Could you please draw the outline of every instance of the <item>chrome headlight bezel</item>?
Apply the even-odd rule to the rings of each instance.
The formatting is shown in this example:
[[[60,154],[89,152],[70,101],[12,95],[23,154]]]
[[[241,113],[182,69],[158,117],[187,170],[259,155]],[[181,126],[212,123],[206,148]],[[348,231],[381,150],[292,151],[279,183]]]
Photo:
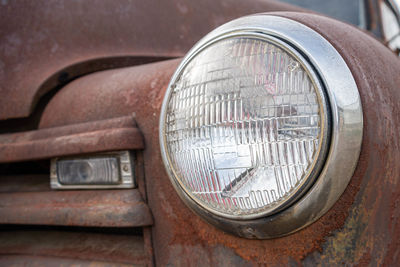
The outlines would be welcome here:
[[[343,59],[333,46],[319,34],[305,25],[292,20],[277,16],[264,14],[259,14],[238,19],[221,26],[206,36],[195,45],[185,57],[172,78],[163,103],[160,119],[160,140],[162,157],[171,181],[176,190],[185,203],[205,219],[214,225],[221,226],[225,230],[249,238],[269,238],[285,235],[302,228],[318,219],[334,204],[343,192],[351,178],[357,163],[361,146],[363,122],[361,104],[357,86],[351,73]],[[165,141],[164,127],[168,100],[174,83],[188,62],[207,46],[224,38],[241,35],[246,36],[255,36],[275,42],[284,47],[298,58],[310,73],[312,78],[323,95],[325,90],[329,104],[325,104],[326,109],[330,116],[326,115],[327,126],[324,133],[326,140],[324,144],[326,151],[319,160],[309,181],[287,204],[273,211],[246,217],[234,216],[227,216],[211,210],[195,201],[183,188],[176,178],[170,163]]]

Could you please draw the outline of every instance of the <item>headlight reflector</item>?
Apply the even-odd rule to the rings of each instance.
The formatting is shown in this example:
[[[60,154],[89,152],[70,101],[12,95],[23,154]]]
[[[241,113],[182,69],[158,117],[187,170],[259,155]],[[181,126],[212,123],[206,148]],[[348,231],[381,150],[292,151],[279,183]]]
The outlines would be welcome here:
[[[167,160],[176,181],[193,200],[214,214],[229,218],[242,219],[256,218],[276,212],[286,207],[305,192],[317,176],[326,155],[329,132],[327,104],[319,80],[313,70],[297,51],[272,36],[267,37],[256,34],[243,35],[231,34],[206,45],[192,56],[180,69],[171,83],[164,116],[162,144],[167,154]]]

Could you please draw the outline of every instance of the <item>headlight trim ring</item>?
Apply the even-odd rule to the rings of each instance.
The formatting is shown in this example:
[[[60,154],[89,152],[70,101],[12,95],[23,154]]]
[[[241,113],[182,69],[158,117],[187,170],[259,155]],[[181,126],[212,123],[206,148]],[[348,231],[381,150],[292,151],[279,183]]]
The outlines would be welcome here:
[[[341,56],[331,44],[322,36],[310,28],[298,22],[285,18],[268,14],[258,14],[237,19],[221,26],[207,35],[194,46],[183,60],[172,78],[163,103],[160,119],[160,140],[162,157],[173,185],[184,202],[199,215],[212,224],[221,228],[226,231],[243,237],[264,239],[287,235],[305,227],[318,219],[330,209],[344,191],[352,176],[356,166],[361,148],[363,123],[361,102],[356,83],[347,65]],[[237,219],[222,217],[200,205],[187,194],[175,180],[173,171],[168,162],[168,156],[165,146],[164,130],[166,107],[173,83],[177,79],[183,68],[192,57],[211,42],[227,36],[237,34],[271,36],[296,50],[318,74],[321,83],[326,91],[331,117],[331,134],[329,148],[322,170],[308,191],[277,213],[256,218]]]

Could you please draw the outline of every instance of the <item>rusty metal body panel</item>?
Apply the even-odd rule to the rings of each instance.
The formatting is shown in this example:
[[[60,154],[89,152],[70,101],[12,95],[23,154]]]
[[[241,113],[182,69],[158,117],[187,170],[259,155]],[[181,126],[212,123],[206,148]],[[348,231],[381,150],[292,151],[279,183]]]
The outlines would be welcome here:
[[[129,190],[108,190],[86,191],[71,191],[59,192],[55,191],[45,192],[0,193],[0,224],[46,225],[59,225],[89,227],[139,227],[152,225],[153,222],[151,213],[147,205],[142,199],[141,195],[137,189]]]
[[[141,1],[120,0],[116,1],[99,0],[83,1],[57,0],[47,1],[4,1],[0,5],[0,26],[0,48],[0,119],[28,117],[40,97],[48,91],[81,75],[100,70],[160,60],[164,58],[183,56],[193,44],[212,29],[221,24],[237,17],[253,13],[301,9],[282,3],[258,0],[250,2],[237,0],[223,1],[184,1],[180,0],[166,1],[153,0]]]
[[[37,174],[35,175],[15,175],[1,176],[0,181],[0,193],[23,192],[45,192],[51,190],[49,180],[49,175]]]
[[[400,164],[397,162],[400,157],[400,75],[400,62],[389,50],[375,39],[351,26],[322,16],[287,12],[275,14],[302,22],[323,35],[343,56],[354,76],[360,92],[364,113],[364,137],[360,159],[355,173],[345,192],[331,210],[314,224],[294,234],[281,238],[270,240],[247,240],[229,235],[209,225],[193,214],[180,200],[171,185],[162,165],[158,140],[158,122],[161,103],[169,80],[180,60],[175,60],[116,70],[107,71],[88,76],[74,82],[57,94],[49,104],[43,115],[40,126],[49,127],[135,113],[137,123],[145,138],[146,148],[143,152],[145,168],[146,184],[149,205],[154,215],[153,240],[156,263],[161,265],[190,263],[194,265],[239,264],[264,264],[275,265],[304,263],[309,264],[384,264],[391,265],[399,261],[400,217],[397,205],[399,193]],[[79,97],[74,106],[79,107],[70,112],[62,106],[62,102]],[[104,96],[92,101],[96,95]],[[223,247],[218,255],[214,253]]]
[[[143,138],[132,116],[125,116],[119,118],[75,124],[59,127],[16,133],[12,134],[0,135],[0,163],[44,159],[61,156],[66,156],[78,154],[122,150],[126,149],[137,150],[144,148]]]
[[[5,266],[31,266],[35,267],[54,266],[61,266],[65,267],[69,266],[74,267],[72,266],[89,267],[93,266],[100,267],[132,267],[147,266],[144,264],[131,264],[117,263],[113,263],[102,261],[90,261],[86,260],[72,259],[60,257],[46,257],[40,256],[18,255],[8,255],[6,256],[0,256],[0,265]]]
[[[299,14],[284,15],[299,21],[310,27],[316,28],[342,55],[352,72],[360,91],[364,115],[364,128],[362,150],[358,166],[345,195],[350,191],[357,190],[342,227],[326,240],[323,246],[323,253],[315,252],[309,255],[305,262],[319,262],[323,265],[334,265],[349,262],[353,263],[391,266],[399,262],[398,255],[400,251],[400,216],[397,204],[399,200],[400,188],[399,184],[400,180],[400,79],[400,60],[395,56],[384,46],[376,42],[369,35],[357,34],[349,25],[343,25],[339,28],[332,28],[329,19],[318,20],[315,16],[303,16]],[[350,204],[342,203],[343,207]]]
[[[67,231],[54,231],[50,232],[46,231],[28,230],[22,231],[16,230],[5,232],[0,232],[0,264],[2,256],[11,255],[21,256],[26,255],[33,255],[45,257],[56,257],[87,261],[103,261],[115,263],[137,264],[148,266],[148,261],[146,253],[143,247],[143,238],[138,236],[130,235],[95,233],[83,233]],[[52,261],[48,261],[49,265],[52,266]],[[18,261],[13,263],[17,265]],[[62,262],[61,260],[58,265]]]
[[[54,266],[61,266],[65,267],[69,266],[74,267],[72,266],[89,267],[93,266],[100,267],[132,267],[147,266],[144,264],[134,264],[118,263],[114,263],[102,261],[93,261],[72,259],[57,257],[30,256],[26,255],[9,255],[5,256],[0,256],[0,261],[2,265],[7,266],[31,266],[35,267]]]
[[[157,265],[225,266],[278,265],[329,265],[352,264],[393,265],[400,261],[400,214],[398,210],[400,167],[400,74],[400,64],[398,59],[378,41],[353,27],[322,16],[287,12],[274,14],[300,21],[325,36],[343,56],[354,76],[360,91],[364,112],[364,138],[359,164],[349,186],[334,207],[318,221],[303,230],[285,237],[271,240],[248,240],[229,235],[204,222],[184,205],[172,187],[162,164],[158,138],[158,122],[162,100],[170,78],[179,63],[178,59],[132,67],[99,72],[71,81],[78,76],[100,70],[149,62],[181,56],[200,38],[214,27],[236,17],[256,12],[297,9],[287,5],[264,1],[255,1],[251,4],[240,0],[194,2],[175,1],[117,2],[98,0],[94,9],[93,2],[63,1],[49,1],[44,8],[35,2],[2,2],[0,8],[0,23],[9,25],[0,30],[0,119],[25,117],[29,115],[40,97],[50,90],[69,81],[51,100],[42,115],[38,130],[0,136],[0,162],[7,162],[48,158],[56,156],[120,149],[145,149],[137,155],[139,190],[53,192],[41,183],[32,187],[27,180],[36,176],[25,176],[19,189],[43,192],[15,193],[18,189],[11,176],[0,183],[7,185],[0,197],[0,223],[83,226],[122,227],[149,225],[153,223],[148,206],[154,215],[154,226],[143,228],[144,237],[103,234],[44,231],[22,231],[0,232],[0,255],[25,254],[65,258],[65,265],[76,263],[69,259],[79,259],[97,264],[110,261],[119,263],[148,264],[152,254]],[[98,140],[100,135],[109,141],[92,145],[84,142],[73,147],[68,140]],[[35,262],[52,265],[57,258],[31,258]],[[17,262],[10,256],[5,256],[3,262]],[[112,132],[113,138],[101,131]]]

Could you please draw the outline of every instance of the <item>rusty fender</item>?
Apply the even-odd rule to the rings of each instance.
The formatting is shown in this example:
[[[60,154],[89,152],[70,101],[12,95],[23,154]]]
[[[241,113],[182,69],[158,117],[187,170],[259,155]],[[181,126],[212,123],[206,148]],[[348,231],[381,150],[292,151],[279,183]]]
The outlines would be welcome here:
[[[158,126],[161,103],[170,78],[180,60],[173,60],[133,67],[96,73],[74,81],[61,90],[51,101],[44,112],[40,126],[44,128],[126,115],[135,112],[137,125],[143,134],[146,145],[143,156],[148,202],[154,216],[154,225],[152,232],[156,263],[161,265],[193,263],[216,264],[220,262],[236,264],[265,264],[276,265],[298,263],[328,265],[347,264],[393,264],[399,261],[400,239],[400,163],[400,135],[400,62],[387,48],[372,37],[347,24],[318,15],[285,12],[274,14],[301,22],[323,35],[343,56],[353,74],[360,92],[364,115],[364,126],[362,150],[356,171],[345,192],[331,210],[316,222],[300,231],[285,237],[271,240],[247,240],[229,235],[209,225],[196,216],[181,202],[170,183],[161,161],[158,137]],[[65,102],[72,103],[66,107]]]

